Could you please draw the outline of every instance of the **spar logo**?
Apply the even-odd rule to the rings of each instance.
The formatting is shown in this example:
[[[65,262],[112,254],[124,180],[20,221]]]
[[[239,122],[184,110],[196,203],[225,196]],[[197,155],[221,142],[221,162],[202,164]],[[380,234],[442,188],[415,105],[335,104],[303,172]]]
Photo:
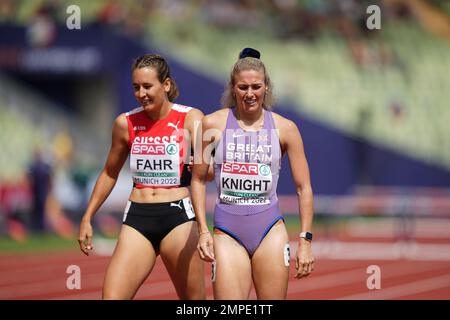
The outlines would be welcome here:
[[[176,144],[170,144],[168,145],[166,150],[169,155],[173,155],[177,153],[178,149]]]
[[[131,152],[133,153],[131,154],[148,155],[164,155],[166,154],[165,145],[163,144],[145,144],[133,143]]]
[[[244,163],[228,163],[224,162],[222,167],[222,171],[225,173],[237,174],[248,175],[258,175],[258,164]]]
[[[261,165],[259,169],[260,174],[263,176],[267,176],[271,174],[271,171],[269,166],[267,165]]]

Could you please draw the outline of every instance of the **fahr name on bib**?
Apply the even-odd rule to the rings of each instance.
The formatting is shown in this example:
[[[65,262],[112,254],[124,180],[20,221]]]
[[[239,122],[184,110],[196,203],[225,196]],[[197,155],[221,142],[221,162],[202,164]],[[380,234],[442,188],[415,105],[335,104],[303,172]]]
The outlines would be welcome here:
[[[180,147],[177,141],[177,136],[166,136],[160,137],[136,137],[132,143],[130,157],[130,166],[133,177],[133,182],[142,185],[157,187],[175,186],[180,184],[180,157],[179,155]]]

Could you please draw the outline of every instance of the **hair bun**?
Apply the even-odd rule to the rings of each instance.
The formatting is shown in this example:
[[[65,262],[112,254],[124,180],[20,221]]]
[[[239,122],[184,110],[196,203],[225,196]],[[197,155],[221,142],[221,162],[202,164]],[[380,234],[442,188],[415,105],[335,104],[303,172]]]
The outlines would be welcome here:
[[[242,58],[250,57],[258,59],[260,59],[260,53],[258,50],[251,48],[245,48],[240,52],[239,57],[239,59],[244,59]]]

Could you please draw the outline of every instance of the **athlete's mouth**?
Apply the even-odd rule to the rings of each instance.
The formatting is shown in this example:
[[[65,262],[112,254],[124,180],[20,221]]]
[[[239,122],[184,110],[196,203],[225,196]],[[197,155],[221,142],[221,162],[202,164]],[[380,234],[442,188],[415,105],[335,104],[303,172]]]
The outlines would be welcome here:
[[[145,99],[141,100],[141,105],[144,106],[145,106],[152,103],[153,101],[149,99]]]
[[[245,102],[244,103],[251,106],[255,105],[257,103],[256,99],[247,99],[243,101]]]

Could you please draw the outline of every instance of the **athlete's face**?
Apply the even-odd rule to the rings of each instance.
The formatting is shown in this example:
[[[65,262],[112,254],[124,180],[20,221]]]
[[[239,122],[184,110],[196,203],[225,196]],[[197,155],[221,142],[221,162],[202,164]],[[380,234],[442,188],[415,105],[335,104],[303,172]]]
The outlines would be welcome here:
[[[162,83],[159,81],[156,70],[151,67],[147,67],[143,68],[139,68],[134,70],[132,74],[133,88],[135,97],[142,107],[146,110],[151,111],[155,109],[159,109],[167,100],[168,102],[167,94],[170,90],[171,83],[169,79],[167,79]]]
[[[235,75],[235,84],[233,88],[237,104],[237,107],[241,109],[245,112],[253,112],[259,110],[262,106],[264,100],[266,87],[264,73],[259,71],[253,70],[244,70]]]

